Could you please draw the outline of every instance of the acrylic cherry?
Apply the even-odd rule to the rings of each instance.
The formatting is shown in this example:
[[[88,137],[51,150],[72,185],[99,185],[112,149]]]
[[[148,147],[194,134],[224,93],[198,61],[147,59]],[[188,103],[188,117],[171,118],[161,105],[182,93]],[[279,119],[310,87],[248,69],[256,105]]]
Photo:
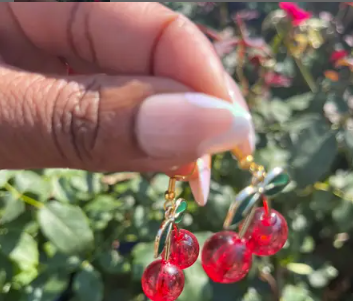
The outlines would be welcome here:
[[[171,241],[171,252],[168,261],[173,264],[177,265],[181,269],[185,269],[189,267],[194,264],[198,257],[199,253],[199,244],[195,235],[188,231],[183,229],[179,230],[174,228]],[[165,252],[162,253],[162,258],[165,258]]]
[[[213,234],[205,243],[201,255],[202,265],[206,273],[214,282],[223,283],[231,283],[239,281],[245,277],[251,267],[252,261],[252,254],[246,245],[245,240],[239,238],[237,233],[230,231],[224,231]]]
[[[244,236],[245,239],[247,239],[247,245],[255,255],[262,256],[269,256],[275,254],[282,249],[288,237],[288,228],[287,223],[285,219],[280,213],[273,209],[269,212],[266,208],[261,207],[256,209],[253,219],[249,227]]]
[[[142,288],[145,294],[150,300],[155,301],[173,301],[177,299],[183,290],[185,281],[183,272],[180,268],[175,265],[170,263],[163,260],[158,260],[151,263],[146,269],[143,274],[142,279]]]

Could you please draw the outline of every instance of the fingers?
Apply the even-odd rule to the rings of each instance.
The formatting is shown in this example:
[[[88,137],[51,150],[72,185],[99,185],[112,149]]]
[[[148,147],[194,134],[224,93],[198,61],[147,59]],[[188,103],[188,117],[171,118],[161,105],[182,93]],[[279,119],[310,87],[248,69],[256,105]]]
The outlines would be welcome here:
[[[103,71],[112,74],[140,74],[161,76],[170,78],[182,83],[196,91],[202,92],[246,107],[245,102],[233,80],[226,74],[219,59],[212,46],[202,33],[187,19],[157,3],[71,3],[31,4],[31,9],[24,3],[11,4],[12,11],[17,22],[33,44],[55,55],[67,57],[74,69],[81,73]],[[251,142],[240,145],[242,154],[250,154],[254,146],[253,140],[247,139]],[[199,189],[194,188],[195,191],[201,189],[201,180],[207,184],[210,180],[205,176],[198,181]]]
[[[38,47],[58,56],[63,56],[72,61],[74,69],[87,68],[83,63],[88,62],[93,66],[98,65],[101,71],[108,71],[112,73],[150,75],[169,77],[186,85],[197,91],[230,100],[229,92],[226,85],[224,69],[212,46],[204,35],[186,18],[170,10],[158,3],[149,2],[143,3],[11,3],[10,6],[17,21],[32,43]],[[76,70],[80,72],[86,70]]]
[[[2,67],[0,71],[0,140],[5,147],[0,150],[0,169],[58,167],[66,167],[100,171],[157,171],[169,169],[173,166],[191,162],[206,154],[228,150],[248,139],[252,130],[250,115],[240,106],[234,106],[222,100],[199,93],[191,93],[188,88],[172,80],[153,77],[108,76],[104,75],[52,78]]]

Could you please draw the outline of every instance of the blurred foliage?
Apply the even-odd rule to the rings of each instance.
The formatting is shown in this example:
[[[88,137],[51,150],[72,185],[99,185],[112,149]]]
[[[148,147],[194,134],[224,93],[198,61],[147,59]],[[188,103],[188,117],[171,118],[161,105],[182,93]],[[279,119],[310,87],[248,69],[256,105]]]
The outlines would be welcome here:
[[[230,285],[219,285],[209,281],[199,262],[186,271],[186,285],[179,301],[265,301],[276,300],[295,301],[338,300],[347,301],[353,299],[353,240],[353,171],[352,64],[351,51],[353,43],[352,18],[353,10],[348,3],[300,3],[303,9],[311,10],[313,16],[299,26],[292,26],[290,18],[278,7],[278,3],[214,3],[210,2],[196,3],[171,2],[165,4],[193,19],[209,37],[228,70],[240,84],[253,114],[257,132],[257,146],[256,159],[267,167],[285,166],[290,172],[294,182],[274,202],[274,207],[286,217],[290,230],[288,242],[279,254],[270,258],[256,258],[249,276],[242,282]],[[153,241],[163,216],[163,198],[169,179],[163,175],[140,175],[132,173],[105,175],[73,170],[59,170],[33,171],[0,171],[0,279],[0,301],[144,301],[140,280],[143,270],[153,259]],[[202,245],[212,232],[220,230],[230,203],[238,190],[248,184],[249,174],[239,170],[229,154],[222,154],[213,158],[211,191],[208,206],[197,209],[187,183],[177,188],[189,203],[189,209],[181,225],[194,232]]]

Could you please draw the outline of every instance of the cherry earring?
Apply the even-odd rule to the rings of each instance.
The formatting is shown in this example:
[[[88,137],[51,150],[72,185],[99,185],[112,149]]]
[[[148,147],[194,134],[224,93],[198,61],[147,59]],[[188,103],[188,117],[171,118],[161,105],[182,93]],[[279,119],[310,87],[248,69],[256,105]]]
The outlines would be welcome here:
[[[213,281],[221,283],[231,283],[239,281],[245,277],[250,269],[252,264],[252,255],[265,256],[273,255],[282,249],[287,239],[288,233],[288,227],[285,218],[278,212],[271,208],[270,198],[282,191],[290,181],[289,177],[282,168],[276,168],[268,173],[265,172],[264,167],[256,164],[253,160],[253,156],[249,156],[239,162],[239,166],[243,169],[249,170],[253,175],[251,185],[240,191],[235,200],[230,207],[224,223],[224,231],[213,234],[205,243],[201,255],[202,265],[206,273]],[[229,229],[239,226],[239,234]],[[257,207],[262,200],[263,207]]]
[[[182,199],[175,199],[175,185],[177,180],[185,180],[186,176],[175,176],[170,178],[168,190],[165,195],[166,201],[164,205],[165,213],[165,219],[157,234],[155,241],[154,254],[155,258],[162,257],[151,263],[144,272],[142,278],[142,288],[147,297],[153,301],[173,301],[177,299],[181,293],[184,287],[184,274],[182,270],[187,268],[194,264],[198,257],[199,253],[199,245],[195,236],[189,231],[182,229],[178,229],[177,224],[181,222],[183,215],[187,208],[187,202]]]

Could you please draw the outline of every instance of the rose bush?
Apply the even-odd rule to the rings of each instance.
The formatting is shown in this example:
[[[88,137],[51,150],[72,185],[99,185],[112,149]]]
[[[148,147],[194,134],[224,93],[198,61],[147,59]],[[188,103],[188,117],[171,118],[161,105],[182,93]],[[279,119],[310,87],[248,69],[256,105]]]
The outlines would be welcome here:
[[[164,3],[193,19],[214,44],[227,69],[239,83],[251,109],[257,131],[256,160],[269,168],[279,165],[288,169],[294,181],[272,205],[286,217],[289,227],[289,239],[283,250],[271,258],[256,258],[249,277],[237,284],[227,285],[215,284],[208,279],[199,262],[186,271],[186,285],[179,301],[256,301],[353,300],[353,242],[351,238],[353,233],[353,111],[352,80],[353,60],[351,51],[353,44],[351,17],[353,10],[350,3],[300,3],[301,7],[292,3],[175,3]],[[143,269],[152,261],[153,240],[163,216],[163,196],[169,180],[165,175],[124,173],[104,175],[72,170],[49,170],[35,171],[0,171],[1,214],[0,239],[0,301],[145,301],[140,282]],[[189,186],[184,184],[177,189],[189,203],[189,210],[183,220],[183,226],[196,234],[201,246],[211,233],[221,229],[229,205],[238,191],[248,183],[249,175],[239,169],[229,154],[222,154],[213,158],[210,200],[206,208],[198,208],[193,201]]]

